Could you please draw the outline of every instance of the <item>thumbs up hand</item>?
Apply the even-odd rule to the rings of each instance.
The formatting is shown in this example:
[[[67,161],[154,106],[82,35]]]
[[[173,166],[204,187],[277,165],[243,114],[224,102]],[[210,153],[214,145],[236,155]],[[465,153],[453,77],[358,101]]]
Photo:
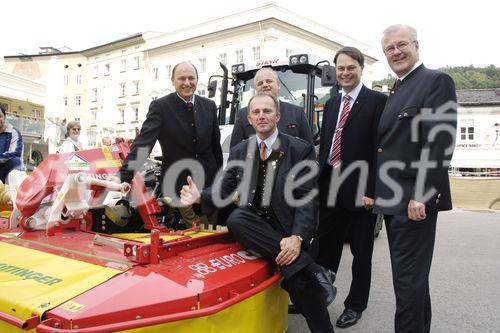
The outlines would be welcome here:
[[[201,196],[199,191],[196,185],[193,181],[191,176],[187,176],[187,181],[188,185],[184,185],[181,190],[180,195],[180,200],[182,205],[186,206],[190,206],[196,203],[200,203]]]

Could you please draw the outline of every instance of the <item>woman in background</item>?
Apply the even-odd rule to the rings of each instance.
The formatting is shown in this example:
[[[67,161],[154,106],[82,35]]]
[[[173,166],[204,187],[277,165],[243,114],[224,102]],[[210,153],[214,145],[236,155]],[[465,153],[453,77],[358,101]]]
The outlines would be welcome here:
[[[67,153],[76,151],[83,150],[83,144],[78,139],[80,135],[81,127],[80,123],[76,121],[72,121],[67,124],[67,138],[62,144],[59,150],[59,153]]]

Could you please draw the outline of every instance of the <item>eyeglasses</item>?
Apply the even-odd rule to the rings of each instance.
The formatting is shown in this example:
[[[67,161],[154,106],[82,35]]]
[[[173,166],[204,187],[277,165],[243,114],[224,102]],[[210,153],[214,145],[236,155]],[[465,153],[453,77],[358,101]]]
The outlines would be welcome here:
[[[412,41],[406,42],[408,41],[404,41],[400,42],[396,45],[392,45],[387,47],[383,50],[386,55],[393,55],[396,49],[397,49],[402,52],[403,51],[404,51],[408,48],[410,44],[415,42],[416,41]]]
[[[81,128],[72,128],[72,130],[77,131],[81,131]]]

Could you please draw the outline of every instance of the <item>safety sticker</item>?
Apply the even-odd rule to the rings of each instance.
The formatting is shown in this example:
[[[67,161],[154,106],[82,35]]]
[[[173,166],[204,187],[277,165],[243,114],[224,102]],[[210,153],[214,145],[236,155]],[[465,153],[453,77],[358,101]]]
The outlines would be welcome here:
[[[70,300],[59,306],[59,307],[64,309],[70,312],[74,312],[73,313],[77,312],[85,307],[85,305]]]
[[[110,151],[109,147],[105,146],[103,147],[102,148],[102,149],[104,156],[106,160],[112,160],[113,158]]]
[[[73,154],[65,163],[69,170],[75,171],[76,170],[82,171],[83,170],[89,170],[89,162],[84,159],[76,154]]]

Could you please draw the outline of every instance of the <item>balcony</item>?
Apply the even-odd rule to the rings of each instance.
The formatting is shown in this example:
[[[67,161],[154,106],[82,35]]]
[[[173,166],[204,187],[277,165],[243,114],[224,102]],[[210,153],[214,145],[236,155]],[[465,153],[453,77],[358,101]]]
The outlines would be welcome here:
[[[41,119],[28,118],[19,116],[14,116],[10,114],[7,114],[7,121],[13,126],[19,130],[23,136],[28,136],[42,139],[43,137],[45,126],[45,120]]]

